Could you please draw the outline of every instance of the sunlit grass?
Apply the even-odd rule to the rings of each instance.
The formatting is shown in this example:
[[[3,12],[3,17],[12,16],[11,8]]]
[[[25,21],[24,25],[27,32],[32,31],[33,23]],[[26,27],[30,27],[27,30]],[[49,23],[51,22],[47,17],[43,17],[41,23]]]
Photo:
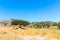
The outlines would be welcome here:
[[[22,37],[25,36],[36,36],[45,37],[47,39],[45,40],[50,40],[51,38],[55,38],[60,40],[60,30],[56,29],[45,29],[33,28],[21,29],[17,29],[9,28],[5,27],[7,28],[2,28],[1,26],[0,31],[0,35],[3,35],[1,36],[0,36],[0,40],[5,39],[3,38],[6,37],[6,40],[12,39],[11,40],[15,38],[15,39],[19,40],[17,39],[21,40],[20,39],[22,40]],[[5,30],[2,30],[3,29]],[[7,35],[4,35],[5,34]],[[2,36],[2,39],[1,38]],[[10,39],[10,37],[11,37],[11,38]]]

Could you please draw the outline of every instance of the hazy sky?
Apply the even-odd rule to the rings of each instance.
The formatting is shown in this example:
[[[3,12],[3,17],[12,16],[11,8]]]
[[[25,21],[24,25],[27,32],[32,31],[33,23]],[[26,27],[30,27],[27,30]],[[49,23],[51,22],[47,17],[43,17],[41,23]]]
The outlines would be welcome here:
[[[30,21],[30,22],[35,21],[60,21],[60,0],[0,0],[0,19],[6,19],[4,20],[9,19],[20,19]]]

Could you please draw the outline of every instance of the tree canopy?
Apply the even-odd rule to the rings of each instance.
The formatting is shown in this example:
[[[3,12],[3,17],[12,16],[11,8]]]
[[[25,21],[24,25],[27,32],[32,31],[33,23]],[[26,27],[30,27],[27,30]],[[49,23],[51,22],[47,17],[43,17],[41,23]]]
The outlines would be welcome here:
[[[11,24],[14,25],[21,25],[25,26],[31,24],[29,22],[24,20],[20,20],[12,19],[13,20]]]
[[[51,26],[58,26],[59,30],[60,28],[60,22],[55,22],[47,21],[43,21],[41,22],[32,22],[32,25],[37,26],[37,28],[43,28],[41,27],[45,28],[45,27],[49,28]],[[21,25],[25,26],[31,24],[30,22],[24,20],[20,20],[12,19],[13,20],[11,24],[14,25]]]

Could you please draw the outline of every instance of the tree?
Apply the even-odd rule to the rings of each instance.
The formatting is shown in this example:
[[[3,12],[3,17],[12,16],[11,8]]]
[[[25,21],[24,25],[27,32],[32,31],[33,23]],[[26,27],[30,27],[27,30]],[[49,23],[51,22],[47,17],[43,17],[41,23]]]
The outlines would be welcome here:
[[[58,23],[57,22],[53,22],[53,26],[58,26]]]
[[[60,30],[60,22],[58,22],[58,25],[57,25]]]
[[[12,23],[10,24],[15,25],[21,25],[25,26],[31,24],[27,21],[23,20],[19,20],[13,19]]]

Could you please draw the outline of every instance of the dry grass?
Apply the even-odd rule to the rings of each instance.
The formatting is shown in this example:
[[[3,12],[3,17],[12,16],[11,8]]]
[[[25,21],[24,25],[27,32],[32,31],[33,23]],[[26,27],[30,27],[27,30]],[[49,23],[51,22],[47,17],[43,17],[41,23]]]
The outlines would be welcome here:
[[[56,29],[39,29],[33,28],[29,28],[22,30],[24,29],[14,29],[11,27],[0,27],[0,40],[44,40],[42,39],[49,40],[57,40],[55,39],[60,40],[60,30]]]

